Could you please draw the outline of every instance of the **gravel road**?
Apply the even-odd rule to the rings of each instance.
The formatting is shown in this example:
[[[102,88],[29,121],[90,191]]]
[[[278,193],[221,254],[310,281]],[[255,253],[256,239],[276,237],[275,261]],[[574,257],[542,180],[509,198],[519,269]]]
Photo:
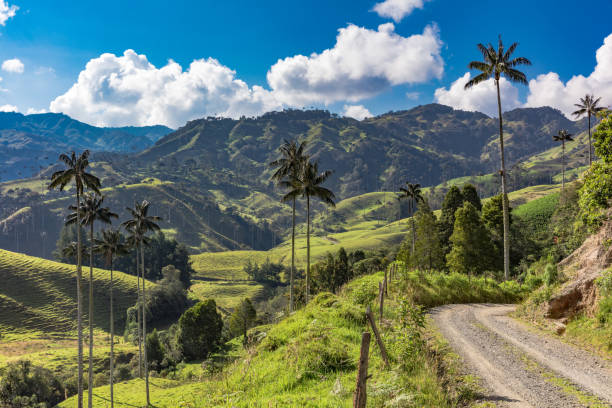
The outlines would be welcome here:
[[[515,308],[511,305],[475,304],[445,305],[429,312],[435,324],[453,348],[463,359],[469,369],[482,380],[484,391],[482,400],[491,402],[500,407],[553,407],[557,408],[574,407],[612,407],[612,365],[608,362],[582,350],[564,343],[552,336],[538,334],[507,315]]]

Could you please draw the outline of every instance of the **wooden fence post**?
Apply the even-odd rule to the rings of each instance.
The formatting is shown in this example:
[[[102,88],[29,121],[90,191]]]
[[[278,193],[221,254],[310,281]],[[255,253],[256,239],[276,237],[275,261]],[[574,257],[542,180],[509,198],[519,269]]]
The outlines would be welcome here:
[[[389,362],[387,352],[379,332],[374,320],[374,318],[370,307],[368,306],[366,309],[366,316],[374,333],[377,343],[381,352],[381,355],[386,366],[389,367]]]
[[[379,307],[380,321],[382,325],[383,314],[384,302],[384,284],[383,282],[379,282]]]
[[[367,390],[367,377],[369,347],[371,336],[369,332],[363,332],[362,338],[359,361],[356,386],[353,403],[354,408],[366,408]]]
[[[388,289],[387,291],[388,285],[388,273],[387,269],[385,269],[384,280],[384,291],[386,296],[388,296]]]

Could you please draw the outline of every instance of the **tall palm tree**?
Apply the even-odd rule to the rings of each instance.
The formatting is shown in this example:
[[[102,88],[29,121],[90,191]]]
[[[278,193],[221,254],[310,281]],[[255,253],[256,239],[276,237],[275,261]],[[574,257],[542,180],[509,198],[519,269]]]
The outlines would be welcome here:
[[[63,190],[69,183],[75,183],[76,208],[80,205],[81,196],[86,188],[98,193],[101,186],[99,179],[86,171],[89,164],[89,151],[85,150],[81,155],[77,156],[73,150],[70,155],[66,154],[61,154],[58,159],[66,165],[66,170],[57,171],[52,174],[51,181],[48,187],[50,190],[55,189]],[[82,250],[81,233],[80,228],[77,228],[77,269],[76,273],[77,287],[77,332],[78,339],[77,343],[78,353],[78,374],[77,383],[78,393],[77,404],[78,408],[83,408],[83,344],[82,321],[82,292],[81,288],[82,272]],[[77,217],[76,224],[80,226],[80,216],[77,211]]]
[[[140,241],[144,238],[140,232],[131,227],[125,227],[125,221],[122,225],[128,233],[127,244],[130,249],[134,249],[135,253],[136,263],[137,291],[137,315],[136,319],[137,323],[137,334],[139,353],[139,361],[138,374],[139,378],[142,378],[142,356],[141,315],[141,306],[140,308],[141,301],[140,278],[140,268],[139,249]]]
[[[283,201],[287,201],[292,200],[299,196],[306,198],[307,204],[307,259],[306,282],[306,304],[309,300],[310,255],[310,203],[311,197],[319,199],[329,206],[335,207],[335,196],[333,192],[322,185],[332,173],[330,170],[319,172],[318,163],[307,161],[304,165],[300,174],[297,178],[292,177],[281,184],[291,190],[283,197]]]
[[[118,218],[118,215],[110,211],[109,207],[102,207],[104,200],[104,196],[100,196],[90,193],[84,196],[78,209],[74,205],[68,208],[73,211],[67,218],[66,225],[71,225],[80,222],[77,228],[81,226],[90,226],[90,254],[89,277],[89,309],[88,313],[89,327],[89,356],[88,379],[89,388],[88,389],[88,408],[92,408],[93,402],[93,395],[92,391],[93,383],[93,333],[94,295],[93,288],[94,240],[94,227],[95,221],[100,221],[107,224],[111,224],[111,218]]]
[[[588,153],[589,167],[592,162],[592,153],[591,130],[591,116],[595,116],[599,112],[606,108],[599,106],[598,105],[602,97],[596,98],[592,95],[587,94],[584,98],[580,98],[580,103],[574,105],[579,109],[572,113],[577,118],[585,114],[586,114],[588,118],[588,125],[589,147],[589,155]]]
[[[146,296],[146,285],[144,262],[144,244],[146,244],[144,238],[147,233],[151,231],[159,231],[160,228],[157,222],[161,221],[161,217],[148,215],[150,204],[146,199],[139,203],[135,203],[134,209],[127,208],[133,218],[123,223],[126,229],[133,231],[139,236],[140,261],[142,282],[142,302],[141,306],[142,326],[142,340],[146,339],[146,316],[145,312]],[[146,350],[146,345],[143,349],[143,357],[145,376],[146,398],[147,407],[150,406],[148,371],[148,364]]]
[[[468,89],[493,77],[496,86],[499,122],[499,133],[501,169],[500,172],[502,184],[503,204],[503,216],[504,236],[503,240],[504,260],[504,273],[505,279],[509,279],[509,217],[504,149],[503,126],[500,87],[499,83],[502,76],[512,82],[527,84],[526,74],[514,68],[520,65],[532,65],[528,58],[520,57],[511,58],[518,45],[516,42],[510,45],[506,51],[500,35],[497,50],[489,43],[487,47],[480,43],[477,46],[483,56],[484,61],[473,61],[468,64],[469,69],[474,69],[482,72],[466,83],[465,89]]]
[[[416,233],[414,216],[414,212],[418,203],[424,201],[420,184],[413,184],[406,181],[406,188],[400,186],[400,194],[398,199],[408,199],[409,211],[411,217],[412,229],[412,255],[414,255],[415,249]]]
[[[95,241],[95,248],[96,252],[104,256],[105,260],[106,266],[110,268],[110,400],[111,408],[114,408],[114,358],[114,302],[113,291],[114,287],[113,270],[113,265],[114,257],[127,254],[128,252],[128,247],[123,241],[119,230],[108,229],[102,231],[102,239]]]
[[[277,168],[272,178],[280,185],[284,179],[291,178],[297,179],[304,164],[308,160],[308,156],[304,154],[306,146],[306,140],[299,144],[294,140],[290,142],[285,140],[279,149],[281,156],[276,160],[270,163],[269,166]],[[295,226],[296,204],[296,196],[292,197],[292,239],[291,260],[290,283],[289,311],[293,312],[293,279],[295,271]]]
[[[553,140],[558,141],[562,143],[562,193],[564,192],[565,174],[565,143],[569,141],[573,141],[572,135],[565,130],[559,130],[557,135],[553,135]]]

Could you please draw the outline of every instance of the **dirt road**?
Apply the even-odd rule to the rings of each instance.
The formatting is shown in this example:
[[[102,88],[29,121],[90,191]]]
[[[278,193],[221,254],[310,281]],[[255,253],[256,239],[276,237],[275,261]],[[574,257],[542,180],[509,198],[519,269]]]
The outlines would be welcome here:
[[[566,344],[553,337],[536,333],[507,315],[514,309],[513,305],[466,304],[444,306],[433,309],[430,314],[435,324],[454,349],[464,360],[469,369],[482,380],[484,391],[483,399],[501,407],[549,407],[553,408],[578,407],[612,407],[612,364],[587,352]]]

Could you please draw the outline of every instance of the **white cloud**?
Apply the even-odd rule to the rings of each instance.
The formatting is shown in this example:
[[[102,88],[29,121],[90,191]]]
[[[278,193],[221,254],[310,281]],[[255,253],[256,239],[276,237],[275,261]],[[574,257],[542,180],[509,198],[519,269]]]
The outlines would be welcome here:
[[[362,105],[344,105],[343,116],[350,117],[358,120],[362,120],[369,117],[373,116],[369,110]]]
[[[26,114],[26,115],[35,114],[39,114],[46,113],[49,111],[45,109],[39,109],[31,108],[31,107],[27,109]]]
[[[319,54],[314,53],[309,56],[298,55],[280,60],[272,66],[267,75],[268,82],[276,98],[286,104],[294,106],[303,106],[309,103],[331,103],[335,101],[347,101],[354,102],[373,96],[393,85],[419,83],[443,76],[444,64],[440,54],[441,43],[437,26],[427,26],[422,34],[403,37],[394,32],[395,26],[391,23],[379,25],[378,31],[352,25],[340,29],[334,47]]]
[[[392,18],[395,22],[399,22],[406,16],[412,13],[413,9],[423,9],[425,0],[386,0],[375,5],[373,9],[379,16],[387,18]]]
[[[186,121],[209,115],[232,117],[257,115],[281,107],[270,92],[258,86],[249,87],[245,82],[235,78],[235,72],[212,58],[196,60],[184,72],[180,65],[171,60],[163,67],[157,68],[148,61],[146,55],[139,55],[132,50],[126,50],[122,56],[107,53],[89,61],[83,71],[79,75],[78,80],[68,91],[50,103],[50,112],[62,112],[79,120],[101,126],[140,125],[164,124],[174,128],[183,125]]]
[[[551,106],[560,109],[568,118],[572,118],[571,113],[577,109],[573,105],[579,102],[579,98],[591,93],[602,98],[601,105],[608,106],[612,103],[612,33],[604,39],[604,43],[596,52],[596,65],[593,72],[588,76],[578,75],[574,76],[564,84],[557,73],[551,72],[540,75],[529,81],[529,93],[525,106],[533,107],[544,106]]]
[[[18,110],[18,108],[14,105],[6,104],[0,106],[0,112],[17,112]]]
[[[18,6],[13,5],[9,6],[7,2],[4,0],[0,0],[0,25],[5,26],[7,20],[15,16],[16,12],[19,8]]]
[[[20,59],[16,58],[12,58],[14,59],[9,59],[4,61],[1,66],[2,70],[13,73],[18,73],[20,74],[24,72],[24,65]]]
[[[434,95],[436,102],[458,109],[469,111],[479,111],[491,116],[497,116],[497,94],[495,84],[493,79],[487,80],[467,90],[464,89],[465,84],[470,80],[471,75],[468,71],[466,74],[454,81],[448,89],[443,87],[436,89]],[[503,77],[500,81],[500,85],[502,108],[505,111],[513,109],[520,106],[518,95],[518,89]]]

